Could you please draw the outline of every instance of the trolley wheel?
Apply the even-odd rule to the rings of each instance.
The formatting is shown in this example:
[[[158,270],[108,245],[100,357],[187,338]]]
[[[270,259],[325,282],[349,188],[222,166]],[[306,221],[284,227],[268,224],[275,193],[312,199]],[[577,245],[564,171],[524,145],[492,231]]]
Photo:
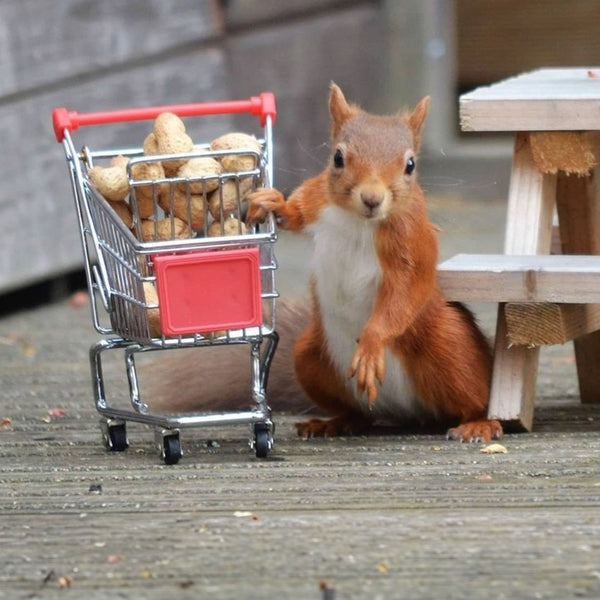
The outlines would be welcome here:
[[[272,440],[270,434],[270,430],[268,424],[260,423],[254,426],[254,447],[256,458],[266,458],[272,445]]]
[[[112,424],[109,422],[105,424],[104,439],[107,449],[114,452],[121,452],[126,450],[129,446],[126,429],[126,423],[120,423]]]
[[[164,435],[162,443],[162,457],[166,465],[173,465],[178,463],[183,454],[178,433]]]

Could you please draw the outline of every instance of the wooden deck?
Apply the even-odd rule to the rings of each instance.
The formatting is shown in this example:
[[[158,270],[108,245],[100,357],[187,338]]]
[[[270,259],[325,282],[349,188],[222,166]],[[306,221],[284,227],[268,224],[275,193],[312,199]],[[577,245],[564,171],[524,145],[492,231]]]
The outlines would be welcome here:
[[[220,598],[235,599],[408,598],[596,598],[600,596],[600,416],[598,406],[578,404],[570,346],[553,347],[542,361],[534,433],[505,436],[506,454],[483,454],[479,445],[462,445],[435,435],[398,435],[390,431],[366,437],[303,441],[292,432],[294,417],[276,414],[276,447],[268,460],[258,460],[248,451],[246,427],[194,429],[181,432],[185,455],[177,466],[164,466],[153,449],[153,433],[140,426],[129,426],[131,447],[124,453],[108,453],[101,444],[96,412],[92,405],[86,349],[95,338],[87,310],[62,303],[1,318],[0,468],[0,598]],[[123,367],[109,364],[105,376],[110,382]]]

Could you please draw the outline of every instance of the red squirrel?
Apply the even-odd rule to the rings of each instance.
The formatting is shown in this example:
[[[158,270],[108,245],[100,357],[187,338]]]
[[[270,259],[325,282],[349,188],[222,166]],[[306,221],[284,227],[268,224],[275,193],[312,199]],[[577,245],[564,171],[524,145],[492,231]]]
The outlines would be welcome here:
[[[501,423],[486,418],[491,376],[492,358],[490,346],[465,306],[447,301],[437,285],[436,270],[438,258],[437,228],[428,220],[423,192],[417,181],[416,165],[422,130],[429,106],[429,96],[422,99],[412,111],[392,116],[372,115],[346,100],[340,88],[332,83],[329,100],[332,151],[328,165],[320,174],[303,182],[287,199],[273,187],[258,190],[249,196],[248,222],[260,222],[272,211],[281,229],[311,232],[314,242],[311,285],[312,307],[307,328],[298,336],[293,353],[296,378],[312,402],[333,416],[329,419],[309,419],[296,424],[298,433],[304,437],[358,433],[380,420],[398,424],[406,420],[436,421],[451,426],[446,437],[463,441],[485,441],[502,438]]]

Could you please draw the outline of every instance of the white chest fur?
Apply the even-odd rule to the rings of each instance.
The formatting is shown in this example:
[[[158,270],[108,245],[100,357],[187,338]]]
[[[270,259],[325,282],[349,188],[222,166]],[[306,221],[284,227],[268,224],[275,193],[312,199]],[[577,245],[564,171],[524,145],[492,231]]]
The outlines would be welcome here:
[[[381,270],[375,246],[376,223],[358,218],[337,207],[332,206],[325,209],[318,223],[313,227],[314,243],[313,270],[327,341],[328,350],[340,373],[345,374],[350,366],[358,338],[374,307],[381,276]],[[401,364],[390,352],[386,349],[386,374],[384,382],[379,388],[373,414],[376,418],[389,419],[402,413],[413,416],[419,412],[413,387]],[[363,410],[369,411],[366,398],[359,398],[353,380],[351,384],[356,399]]]

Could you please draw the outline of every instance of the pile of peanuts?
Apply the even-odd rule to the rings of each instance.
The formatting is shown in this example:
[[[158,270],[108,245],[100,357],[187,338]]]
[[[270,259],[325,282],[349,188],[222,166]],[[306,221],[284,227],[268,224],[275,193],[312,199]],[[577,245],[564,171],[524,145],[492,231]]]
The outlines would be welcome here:
[[[236,173],[256,169],[256,157],[262,150],[255,136],[234,132],[219,137],[210,143],[210,151],[219,152],[216,156],[195,156],[191,158],[142,162],[131,164],[131,177],[134,182],[131,191],[127,172],[128,158],[121,155],[114,157],[108,166],[95,166],[89,169],[87,177],[129,228],[134,229],[133,211],[137,213],[139,220],[137,231],[143,241],[150,241],[194,237],[200,230],[211,236],[246,234],[246,228],[239,214],[238,197],[240,201],[252,190],[254,177],[250,176],[228,178],[220,183],[219,176],[224,173]],[[194,144],[181,119],[173,113],[164,112],[155,119],[153,129],[143,142],[143,154],[149,158],[157,155],[194,153]],[[157,213],[155,201],[164,212],[164,216]],[[205,195],[207,200],[208,214],[203,210]],[[180,178],[179,182],[169,183],[168,178]],[[143,185],[135,185],[135,181],[151,182]],[[236,154],[224,154],[228,150],[235,150]],[[238,153],[247,150],[248,154]]]

